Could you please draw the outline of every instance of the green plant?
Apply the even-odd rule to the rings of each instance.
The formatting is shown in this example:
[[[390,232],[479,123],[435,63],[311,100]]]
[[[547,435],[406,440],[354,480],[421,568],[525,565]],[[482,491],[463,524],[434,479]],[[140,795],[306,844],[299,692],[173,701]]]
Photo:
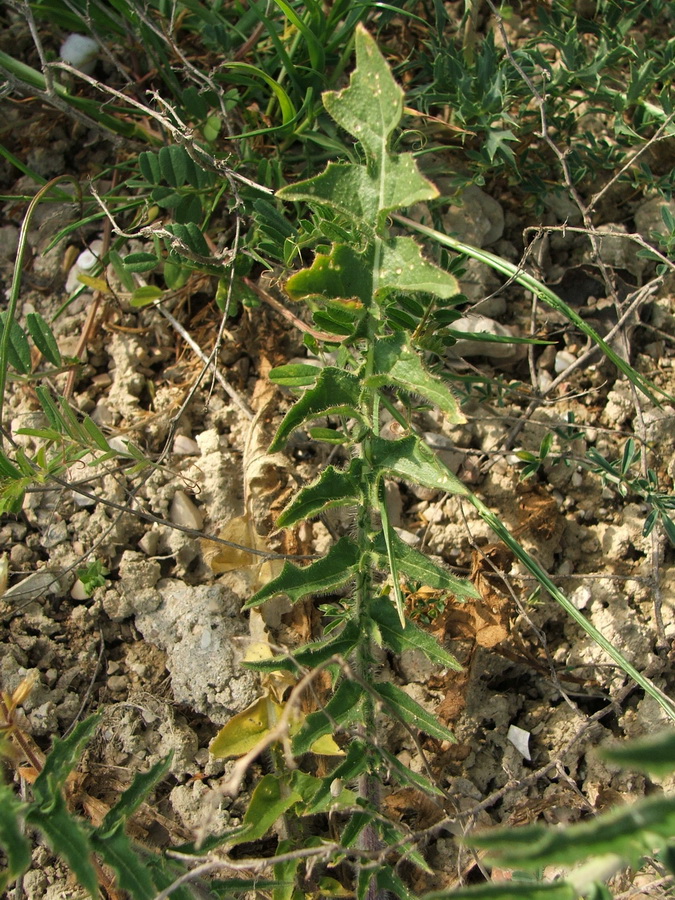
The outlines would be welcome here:
[[[357,66],[348,89],[325,94],[326,121],[319,102],[320,92],[337,84],[350,57],[355,24],[381,5],[333,3],[327,13],[315,3],[173,4],[175,28],[164,28],[165,3],[56,3],[44,0],[26,5],[40,21],[93,34],[113,57],[133,34],[134,78],[115,87],[81,79],[88,88],[105,94],[105,104],[84,96],[49,64],[40,71],[3,54],[0,64],[11,85],[110,133],[137,140],[136,148],[98,178],[119,172],[119,184],[105,190],[53,239],[58,243],[83,225],[109,215],[119,231],[88,286],[139,307],[175,296],[204,275],[218,279],[215,300],[226,314],[234,315],[237,301],[252,302],[244,278],[255,264],[289,266],[312,250],[315,262],[286,281],[290,298],[305,303],[317,328],[304,339],[314,353],[331,356],[322,371],[303,364],[276,368],[272,380],[301,393],[280,427],[271,449],[280,450],[295,428],[310,423],[309,435],[332,446],[341,461],[300,492],[281,515],[279,525],[290,527],[339,505],[353,509],[354,531],[340,538],[325,557],[302,569],[290,564],[247,603],[251,608],[281,593],[296,601],[308,595],[346,593],[326,606],[322,639],[274,659],[248,663],[269,680],[264,697],[229,723],[212,747],[217,755],[244,755],[228,787],[238,788],[252,758],[270,748],[273,766],[255,787],[242,826],[184,851],[196,863],[217,843],[240,847],[263,837],[282,816],[286,834],[276,848],[273,879],[230,880],[222,892],[270,891],[275,900],[311,895],[410,895],[396,866],[403,856],[424,869],[425,860],[406,832],[383,815],[377,795],[384,779],[439,794],[433,779],[404,768],[381,741],[376,722],[385,715],[411,731],[450,741],[453,735],[402,690],[376,678],[379,655],[417,648],[439,667],[457,668],[457,661],[405,613],[406,596],[424,586],[436,590],[443,604],[477,596],[475,588],[403,542],[389,521],[383,486],[389,477],[456,494],[474,507],[557,602],[673,717],[673,705],[582,617],[492,512],[444,467],[415,432],[415,406],[436,405],[454,422],[463,421],[457,398],[463,383],[501,401],[512,387],[502,378],[448,378],[441,354],[459,335],[452,328],[463,302],[456,279],[464,256],[478,259],[548,303],[595,343],[647,397],[658,391],[549,288],[511,262],[396,214],[416,201],[442,202],[395,134],[403,114],[402,95],[372,39],[361,29],[356,34]],[[557,140],[569,150],[570,185],[580,185],[591,170],[621,171],[637,187],[667,191],[673,177],[653,175],[646,164],[628,165],[630,146],[672,127],[667,81],[672,71],[672,42],[657,48],[651,30],[643,46],[632,35],[647,16],[669,15],[663,3],[599,3],[594,21],[582,20],[567,1],[543,10],[542,33],[559,55],[551,60],[533,40],[511,57],[490,37],[480,44],[470,37],[480,4],[467,2],[466,44],[448,48],[442,40],[449,10],[434,2],[437,31],[433,80],[413,64],[412,99],[430,113],[449,106],[466,151],[470,174],[450,173],[457,184],[502,176],[539,202],[550,186],[550,150],[537,131],[548,121]],[[97,464],[116,458],[138,469],[148,462],[130,443],[122,455],[89,419],[76,416],[67,401],[40,386],[37,395],[48,424],[25,432],[43,443],[31,458],[7,441],[0,462],[3,512],[19,510],[25,489],[60,479],[71,463],[89,454]],[[62,364],[45,320],[28,319],[23,330],[15,320],[17,294],[14,288],[0,347],[0,372],[34,377],[26,355],[29,337],[53,368]],[[620,461],[588,460],[608,482],[647,497],[667,530],[672,506],[651,476],[634,475],[634,448]],[[25,847],[17,836],[23,816],[47,833],[50,825],[36,811],[47,795],[38,791],[29,808],[10,800],[4,822],[14,875],[24,867]],[[594,104],[615,118],[617,143],[598,140],[579,124],[577,101]],[[391,222],[438,245],[445,269],[428,262],[413,239],[390,234]],[[105,855],[102,838],[69,815],[65,833],[76,832],[85,859],[93,848]],[[331,773],[311,768],[312,753],[335,753],[332,733],[351,739]],[[304,696],[324,679],[331,681],[324,708],[308,714],[299,711]],[[518,884],[516,897],[571,896],[569,886]],[[310,837],[303,818],[329,816],[338,837]],[[302,180],[277,192],[286,212],[269,195],[283,181],[282,160]],[[554,452],[551,438],[526,460],[532,473]],[[542,117],[529,104],[532,84],[547,87]],[[222,219],[233,223],[226,252],[213,248]],[[135,872],[137,851],[125,844],[117,863]],[[124,253],[129,235],[147,240],[142,252]],[[134,897],[148,896],[139,874],[138,883],[122,882]],[[255,226],[240,240],[241,212],[249,214]],[[87,568],[91,586],[105,574],[99,562]],[[157,95],[149,100],[140,89],[146,75]],[[315,178],[317,161],[341,157]],[[84,744],[68,744],[71,768]],[[31,174],[17,155],[4,148],[3,155]],[[120,287],[101,277],[108,262]],[[238,58],[215,71],[223,52]],[[332,872],[341,862],[348,865],[338,882]],[[472,896],[507,895],[492,887]],[[400,15],[417,24],[422,21],[402,7]],[[617,85],[630,69],[629,89]],[[341,128],[357,142],[344,144]],[[304,772],[295,759],[308,754]],[[660,241],[671,252],[671,234]]]
[[[480,4],[466,3],[464,19],[458,25],[440,4],[434,4],[435,22],[425,49],[401,66],[413,81],[411,100],[417,107],[447,123],[445,139],[462,144],[469,172],[454,176],[458,186],[471,180],[480,185],[498,176],[505,177],[527,202],[544,211],[548,195],[560,189],[550,175],[553,156],[542,127],[565,153],[571,184],[579,186],[605,172],[608,178],[626,167],[619,177],[641,188],[658,189],[668,195],[672,189],[672,172],[654,176],[645,160],[630,164],[634,148],[643,147],[646,139],[662,129],[672,135],[672,103],[673,41],[662,39],[672,26],[672,8],[661,0],[625,4],[611,0],[603,0],[582,11],[572,0],[558,0],[536,8],[536,22],[524,20],[522,38],[511,50],[502,26],[512,20],[518,28],[521,11],[516,5],[488,4],[493,17],[483,39],[477,42],[471,20]],[[608,126],[606,134],[595,135],[587,114],[592,110],[593,117],[603,116]],[[534,89],[543,100],[539,109],[532,104]]]
[[[277,519],[277,526],[288,528],[337,506],[353,508],[354,532],[339,539],[323,558],[303,568],[289,563],[245,604],[249,610],[282,593],[295,602],[307,596],[347,589],[346,597],[331,606],[332,621],[321,640],[272,659],[246,663],[266,676],[285,671],[300,679],[287,701],[260,721],[258,745],[249,732],[238,735],[244,746],[234,750],[232,722],[213,743],[217,755],[245,755],[232,789],[238,785],[248,763],[270,745],[281,744],[275,773],[266,775],[253,794],[242,831],[227,838],[233,842],[259,839],[281,814],[296,823],[303,817],[332,809],[344,812],[340,841],[332,846],[332,859],[348,859],[355,868],[353,888],[359,899],[391,890],[403,897],[408,894],[385,850],[395,844],[404,856],[423,868],[424,860],[398,826],[383,818],[379,806],[380,786],[387,773],[398,782],[433,792],[438,790],[428,778],[403,769],[383,747],[376,728],[379,710],[411,731],[420,730],[439,739],[452,740],[452,735],[400,688],[376,678],[376,652],[417,648],[438,666],[457,668],[457,661],[405,615],[404,581],[452,593],[458,601],[476,596],[476,589],[404,543],[390,524],[383,486],[389,477],[460,495],[476,510],[569,614],[675,718],[674,704],[642,676],[579,613],[493,513],[448,470],[418,436],[408,411],[411,392],[440,408],[455,424],[463,419],[450,384],[426,367],[425,323],[435,321],[435,347],[446,337],[451,341],[454,306],[461,301],[455,277],[427,261],[411,237],[389,235],[387,218],[413,225],[393,212],[398,208],[434,196],[435,188],[421,176],[411,155],[392,153],[391,137],[402,116],[402,94],[372,38],[360,27],[356,34],[357,64],[347,88],[323,95],[327,111],[360,144],[360,162],[331,162],[321,174],[278,191],[279,198],[316,208],[324,220],[326,207],[352,239],[319,246],[311,265],[290,277],[285,286],[290,298],[307,303],[315,325],[329,335],[323,342],[336,358],[320,370],[303,364],[281,366],[269,375],[276,383],[303,390],[286,414],[269,449],[280,451],[294,430],[310,422],[309,435],[342,449],[345,466],[328,466],[313,483],[301,489]],[[295,768],[294,758],[310,752],[321,737],[342,732],[350,735],[345,757],[328,776],[309,775]],[[325,668],[331,673],[332,693],[319,711],[308,714],[299,728],[290,728],[302,695]],[[521,272],[510,273],[545,293],[549,301],[568,311],[555,294]],[[277,850],[285,859],[307,839],[303,835],[298,844],[285,839]],[[465,254],[479,252],[457,241],[453,246]],[[355,792],[339,786],[351,780],[358,783]],[[382,433],[386,416],[395,433]],[[508,269],[508,264],[488,255],[494,265]],[[606,352],[612,351],[590,331]],[[444,237],[423,229],[441,242]]]

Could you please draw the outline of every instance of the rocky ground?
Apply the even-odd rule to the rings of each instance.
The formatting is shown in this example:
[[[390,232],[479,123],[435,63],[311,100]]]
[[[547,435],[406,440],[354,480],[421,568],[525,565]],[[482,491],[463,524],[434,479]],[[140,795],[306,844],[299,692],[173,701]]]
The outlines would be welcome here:
[[[273,531],[272,520],[298,482],[312,478],[324,460],[304,435],[298,435],[285,456],[266,457],[265,447],[290,397],[266,382],[268,368],[304,354],[299,333],[266,305],[227,322],[218,365],[231,393],[209,374],[195,387],[203,365],[169,321],[154,309],[130,310],[110,298],[101,304],[71,401],[107,432],[135,442],[152,460],[170,443],[163,464],[134,477],[113,465],[88,468],[85,459],[68,473],[99,499],[51,484],[29,494],[22,514],[0,524],[0,550],[9,564],[8,589],[0,600],[0,686],[10,692],[28,675],[36,676],[22,725],[41,750],[94,710],[104,710],[103,724],[81,767],[86,795],[105,804],[115,798],[134,774],[173,750],[171,774],[138,820],[139,835],[154,846],[234,825],[244,813],[247,796],[224,798],[219,786],[231,763],[210,759],[208,746],[220,725],[259,696],[258,678],[241,668],[252,624],[240,608],[267,573],[252,555],[235,558],[197,536],[212,533],[248,544],[254,529],[269,550],[289,549]],[[456,823],[429,841],[428,858],[438,874],[435,880],[413,874],[418,890],[454,883],[478,863],[457,851],[452,835],[479,823],[567,822],[654,790],[652,782],[601,764],[591,751],[609,738],[649,734],[665,723],[662,714],[510,558],[470,507],[455,498],[392,482],[388,495],[394,523],[405,539],[445,561],[480,586],[483,602],[464,606],[421,590],[408,596],[409,613],[432,630],[466,666],[461,674],[439,672],[413,652],[382,661],[383,677],[394,680],[456,732],[457,745],[423,742],[432,770],[451,799],[445,808],[400,789],[386,798],[387,813],[418,831],[457,810]],[[588,347],[584,336],[513,283],[503,289],[493,272],[469,262],[461,287],[475,305],[467,329],[545,337],[554,343],[531,350],[519,345],[460,343],[448,365],[459,375],[487,375],[491,386],[460,384],[468,424],[451,427],[431,411],[416,416],[428,442],[513,530],[585,615],[665,692],[673,692],[672,648],[675,631],[674,551],[659,532],[642,537],[648,506],[633,492],[624,496],[579,464],[590,447],[615,460],[630,435],[643,442],[664,490],[672,487],[675,410],[667,403],[655,408]],[[524,229],[542,227],[524,262],[604,335],[633,301],[636,307],[613,342],[645,376],[675,397],[673,281],[658,280],[625,232],[649,237],[661,221],[658,200],[610,192],[598,214],[602,262],[617,279],[621,308],[608,299],[587,235],[560,226],[580,224],[568,202],[552,193],[544,219],[524,212],[515,199],[470,188],[447,216],[447,229],[516,263],[524,255]],[[36,309],[49,319],[61,305],[72,258],[102,236],[94,227],[72,237],[72,246],[41,253],[67,212],[47,206],[28,237],[33,257],[24,278],[20,317]],[[208,355],[220,318],[207,280],[168,309]],[[314,635],[321,616],[311,603],[291,612],[280,603],[262,614],[275,644],[291,646]],[[40,845],[23,886],[26,898],[52,900],[77,895],[66,874]],[[50,153],[36,144],[29,163],[47,178],[73,165],[72,127],[52,113]],[[535,477],[523,483],[517,448],[537,452],[546,434],[567,424],[572,413],[577,436],[561,445],[566,461],[552,454]],[[75,353],[94,298],[85,293],[67,307],[54,325],[62,353]],[[292,553],[320,553],[350,522],[337,515],[294,534]],[[42,424],[31,384],[13,382],[7,408],[12,430]],[[3,204],[0,252],[5,288],[9,283],[23,205],[9,200]],[[388,734],[390,749],[413,770],[423,764],[408,735],[395,727]],[[87,552],[110,572],[90,596],[76,574]],[[3,193],[31,195],[36,187],[3,162]],[[18,437],[28,451],[35,449],[32,437]],[[94,143],[91,154],[105,155],[106,145]],[[542,403],[531,405],[535,392],[547,392]]]

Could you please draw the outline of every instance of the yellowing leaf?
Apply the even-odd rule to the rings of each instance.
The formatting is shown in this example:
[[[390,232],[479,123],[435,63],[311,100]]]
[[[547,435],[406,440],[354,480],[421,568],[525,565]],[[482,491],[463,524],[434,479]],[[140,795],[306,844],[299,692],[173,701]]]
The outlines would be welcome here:
[[[104,279],[91,276],[84,273],[79,273],[77,277],[80,282],[91,288],[104,294],[110,295],[110,290],[107,283]]]
[[[283,711],[283,707],[267,696],[256,701],[246,709],[232,718],[219,732],[210,745],[210,753],[216,758],[226,758],[243,756],[255,747],[268,733],[278,720]]]
[[[204,540],[200,543],[205,561],[216,575],[239,569],[261,564],[263,558],[245,550],[218,544],[212,541]],[[264,543],[255,530],[248,515],[242,515],[231,520],[219,531],[219,537],[237,544],[257,550],[266,550]]]
[[[243,756],[255,747],[275,727],[286,708],[269,694],[267,694],[233,717],[219,732],[210,744],[210,754],[216,758],[226,758]],[[340,756],[345,755],[330,735],[323,735],[312,744],[310,750],[317,755]],[[305,715],[299,712],[293,715],[289,727],[289,732],[291,736],[299,731],[305,720]],[[272,689],[271,694],[277,693]]]
[[[317,755],[336,756],[345,756],[344,752],[339,747],[330,735],[324,735],[311,745],[311,752]]]
[[[273,658],[273,652],[269,644],[261,641],[256,641],[248,646],[243,659],[244,662],[258,662],[262,660]]]

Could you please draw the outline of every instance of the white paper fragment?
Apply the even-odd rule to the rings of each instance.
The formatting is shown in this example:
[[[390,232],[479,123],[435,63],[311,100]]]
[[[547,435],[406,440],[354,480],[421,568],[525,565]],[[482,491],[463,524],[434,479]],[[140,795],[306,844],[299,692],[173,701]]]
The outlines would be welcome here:
[[[529,745],[530,734],[529,732],[514,725],[510,725],[507,734],[507,738],[524,758],[529,761],[531,760]]]

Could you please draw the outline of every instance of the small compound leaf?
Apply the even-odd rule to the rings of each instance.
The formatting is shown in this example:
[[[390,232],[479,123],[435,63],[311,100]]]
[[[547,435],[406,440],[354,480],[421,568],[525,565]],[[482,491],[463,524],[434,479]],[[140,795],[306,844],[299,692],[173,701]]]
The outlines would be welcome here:
[[[142,273],[153,270],[158,265],[160,261],[155,254],[142,251],[125,255],[122,260],[125,267],[129,272]]]
[[[4,452],[0,450],[0,479],[4,480],[9,479],[13,480],[22,478],[21,470],[17,469]]]
[[[313,296],[325,299],[357,299],[365,305],[369,305],[372,299],[373,287],[373,252],[371,247],[361,254],[349,246],[338,244],[332,247],[330,254],[317,253],[310,267],[300,271],[287,280],[285,285],[286,291],[292,299],[298,300]]]
[[[164,295],[164,291],[156,285],[144,285],[135,289],[132,293],[129,301],[132,308],[141,308],[151,304],[158,300]]]
[[[23,330],[13,318],[10,323],[9,340],[7,350],[8,362],[15,370],[21,374],[29,374],[31,370],[31,360],[30,349],[26,335]],[[7,312],[0,313],[0,341],[5,331],[7,320]]]
[[[379,287],[378,291],[396,290],[402,292],[419,292],[430,293],[445,300],[460,294],[459,284],[454,276],[424,258],[421,249],[411,237],[397,237],[383,242]]]
[[[192,162],[185,149],[177,145],[172,145],[163,147],[158,151],[158,159],[159,167],[163,180],[172,187],[176,188],[181,187],[185,184],[194,169],[194,162],[190,168],[189,163]],[[196,180],[193,174],[191,181]]]
[[[300,490],[296,496],[278,517],[276,524],[278,528],[288,527],[300,521],[311,518],[328,509],[334,507],[361,503],[363,498],[360,474],[362,467],[362,460],[354,459],[347,470],[338,470],[328,465],[314,483]]]
[[[263,837],[279,818],[303,798],[299,792],[290,789],[283,778],[269,773],[263,777],[256,787],[251,797],[248,808],[244,817],[244,829],[237,835],[237,843],[244,841],[253,841]]]
[[[114,452],[111,448],[105,437],[91,417],[87,415],[83,418],[82,426],[85,431],[95,446],[99,449],[106,453]]]
[[[179,241],[183,243],[187,249],[200,256],[206,259],[211,258],[210,249],[202,232],[198,226],[194,223],[186,223],[184,224],[174,223],[166,226],[166,230],[176,237]]]
[[[362,688],[356,682],[345,680],[340,685],[333,696],[326,705],[324,709],[308,715],[302,727],[292,740],[293,754],[300,755],[310,751],[314,743],[322,736],[326,734],[334,734],[336,725],[348,725],[360,718],[361,712],[361,701],[364,696]]]
[[[378,625],[385,645],[399,655],[406,650],[419,650],[432,662],[443,668],[461,671],[462,667],[453,655],[443,649],[433,636],[408,620],[403,628],[396,611],[389,600],[385,598],[381,598],[372,605],[371,616]]]
[[[359,379],[354,375],[334,367],[326,367],[321,372],[314,387],[306,391],[287,413],[270,445],[269,452],[273,453],[282,449],[289,435],[305,421],[329,414],[341,414],[361,419],[358,409],[361,387]]]
[[[383,474],[402,478],[435,489],[462,496],[469,496],[470,492],[454,474],[442,464],[432,451],[416,435],[393,441],[375,437],[371,439],[372,455],[371,464],[381,470]]]
[[[450,423],[461,424],[467,421],[462,413],[457,400],[450,389],[444,382],[430,374],[423,365],[418,355],[408,342],[402,331],[376,341],[374,351],[374,366],[373,373],[366,381],[366,385],[375,387],[394,384],[406,390],[413,391],[421,395],[445,413]]]
[[[203,218],[203,210],[200,198],[195,193],[182,197],[175,208],[174,215],[176,222],[184,224],[191,223],[198,224]]]
[[[386,62],[372,37],[359,25],[356,30],[355,39],[357,65],[351,75],[348,87],[338,92],[325,92],[322,97],[325,108],[336,122],[363,145],[372,158],[379,162],[386,151],[390,136],[401,120],[403,108],[403,91],[396,83]]]
[[[309,594],[322,594],[335,589],[350,579],[357,568],[361,555],[357,544],[346,536],[333,545],[326,556],[314,563],[302,568],[286,562],[281,573],[250,598],[243,608],[247,609],[256,606],[279,594],[286,594],[293,604]]]
[[[157,153],[150,151],[145,151],[139,154],[138,161],[141,173],[148,183],[152,185],[159,185],[162,180],[162,175],[159,163],[159,159]]]
[[[26,317],[26,323],[28,330],[35,345],[48,362],[55,366],[62,366],[62,359],[57,342],[51,329],[43,317],[38,312],[29,312]]]
[[[388,713],[414,728],[440,740],[456,742],[456,739],[451,731],[441,725],[435,717],[427,711],[400,688],[390,683],[378,683],[373,686],[377,694],[386,701]]]
[[[298,364],[285,365],[274,368],[269,372],[268,378],[272,383],[286,387],[305,387],[315,383],[320,372],[319,367],[306,364]]]
[[[390,538],[391,543],[397,556],[399,570],[409,579],[438,590],[446,590],[453,593],[455,597],[462,599],[472,598],[480,600],[481,594],[470,581],[456,577],[446,569],[435,563],[428,557],[407,544],[394,531]],[[386,546],[383,533],[379,532],[375,537],[373,543],[373,548],[380,558],[382,563],[386,562]]]

